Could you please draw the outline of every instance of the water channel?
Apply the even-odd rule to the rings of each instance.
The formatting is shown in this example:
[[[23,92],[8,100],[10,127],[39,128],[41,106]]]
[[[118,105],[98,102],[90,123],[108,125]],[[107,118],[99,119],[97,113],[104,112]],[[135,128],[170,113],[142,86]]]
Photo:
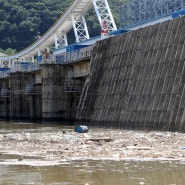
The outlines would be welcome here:
[[[0,151],[0,184],[5,185],[23,185],[27,184],[48,185],[185,185],[185,163],[181,161],[131,161],[127,160],[123,161],[97,161],[90,160],[80,161],[64,162],[59,165],[24,165],[12,165],[4,163],[5,160],[17,158],[17,155],[9,155],[3,154],[3,151]],[[7,133],[12,133],[17,132],[21,130],[29,130],[29,132],[44,132],[50,130],[51,132],[57,129],[61,129],[64,127],[60,125],[53,125],[31,124],[33,123],[25,124],[21,123],[17,124],[6,122],[0,122],[0,132]],[[68,129],[73,129],[69,127]]]

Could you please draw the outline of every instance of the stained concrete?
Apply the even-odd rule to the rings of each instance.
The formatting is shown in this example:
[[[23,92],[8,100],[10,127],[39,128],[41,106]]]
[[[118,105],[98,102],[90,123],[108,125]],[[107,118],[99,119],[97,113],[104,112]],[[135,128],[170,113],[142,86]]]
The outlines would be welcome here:
[[[6,118],[9,119],[10,117],[10,102],[9,87],[9,79],[7,78],[3,78],[5,79],[1,79],[0,82],[0,93],[1,91],[0,96],[0,119]]]
[[[58,64],[43,64],[41,69],[42,73],[41,77],[42,81],[42,121],[45,122],[58,122],[71,121],[75,119],[79,96],[80,98],[80,93],[72,92],[66,93],[64,88],[65,84],[65,80],[68,79],[67,72],[72,70],[69,66],[65,66]]]
[[[44,64],[43,66],[42,64],[42,78],[41,76],[42,82],[42,117],[43,121],[49,121],[52,119],[56,120],[59,119],[65,119],[66,98],[65,95],[64,88],[64,84],[65,78],[63,66],[61,65]]]
[[[73,66],[67,65],[64,66],[59,64],[41,64],[41,70],[29,72],[24,71],[14,72],[10,73],[8,77],[0,79],[0,119],[9,119],[12,121],[17,120],[15,121],[33,120],[52,123],[57,122],[64,123],[64,121],[74,121],[76,115],[77,109],[82,87],[83,78],[79,77],[75,80],[74,75]],[[3,93],[6,88],[9,92],[6,96]],[[66,86],[69,85],[69,90],[64,87]],[[73,85],[69,83],[74,82]]]
[[[144,28],[100,41],[96,44],[92,54],[89,80],[85,85],[80,103],[77,117],[80,121],[85,120],[86,124],[103,127],[103,126],[120,128],[143,129],[167,130],[174,131],[185,131],[185,80],[185,45],[184,41],[185,37],[185,16]]]
[[[35,79],[34,74],[30,73],[18,72],[14,72],[16,73],[10,73],[10,119],[13,120],[27,120],[31,119],[36,120],[40,120],[42,119],[41,104],[41,90],[40,86],[35,86]],[[31,85],[29,89],[26,89],[27,85]]]

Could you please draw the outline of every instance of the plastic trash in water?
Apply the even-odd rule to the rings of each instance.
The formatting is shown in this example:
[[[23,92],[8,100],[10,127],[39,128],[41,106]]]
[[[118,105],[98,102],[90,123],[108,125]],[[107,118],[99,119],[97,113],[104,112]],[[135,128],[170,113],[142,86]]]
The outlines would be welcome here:
[[[75,132],[82,133],[87,133],[88,131],[88,127],[84,125],[77,125],[75,128]]]

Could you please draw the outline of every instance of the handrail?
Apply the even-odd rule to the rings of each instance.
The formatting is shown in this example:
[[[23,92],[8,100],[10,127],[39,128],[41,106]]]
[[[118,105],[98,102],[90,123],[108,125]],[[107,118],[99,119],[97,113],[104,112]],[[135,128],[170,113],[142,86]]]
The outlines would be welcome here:
[[[14,63],[13,67],[9,69],[2,71],[0,71],[0,78],[8,78],[10,73],[21,72],[31,72],[39,70],[41,70],[41,65],[44,64],[67,64],[81,61],[89,59],[87,60],[89,60],[91,56],[93,48],[93,44],[92,46],[90,46],[73,51],[69,52],[62,53],[61,55],[57,56],[51,55],[53,54],[48,54],[46,58],[41,57],[41,60],[37,62],[31,63],[33,62],[18,62]]]
[[[93,46],[88,46],[90,47],[87,47],[80,49],[74,51],[68,52],[63,53],[57,56],[56,57],[56,63],[61,64],[66,64],[80,61],[88,59],[90,59],[90,58],[92,54]]]

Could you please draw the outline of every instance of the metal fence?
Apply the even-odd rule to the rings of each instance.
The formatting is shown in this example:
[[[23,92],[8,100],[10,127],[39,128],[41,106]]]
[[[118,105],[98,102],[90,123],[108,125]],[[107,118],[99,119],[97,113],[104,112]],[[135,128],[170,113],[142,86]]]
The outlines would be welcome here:
[[[140,23],[147,22],[151,20],[159,18],[167,15],[171,15],[171,14],[185,9],[185,0],[132,0],[128,2],[127,2],[120,6],[120,21],[121,27],[126,28],[127,28],[131,27]]]
[[[10,70],[10,72],[18,72],[16,71],[23,72],[28,72],[35,71],[40,69],[40,64],[39,63],[25,62],[21,62],[19,63],[15,63],[14,65]]]
[[[69,52],[63,53],[57,56],[56,57],[56,63],[60,64],[64,64],[76,62],[83,60],[90,59],[92,52],[93,46],[88,46],[90,47],[81,48],[83,49],[76,50]]]
[[[30,72],[40,70],[42,64],[66,64],[76,62],[83,60],[90,59],[92,52],[93,46],[89,46],[81,49],[63,53],[57,56],[50,54],[45,58],[44,58],[41,56],[39,56],[39,60],[38,61],[33,63],[31,62],[15,62],[12,66],[12,67],[5,70],[0,71],[0,78],[5,78],[9,76],[9,73],[20,72]]]
[[[10,70],[11,69],[8,69],[0,71],[0,78],[5,78],[9,76]]]

